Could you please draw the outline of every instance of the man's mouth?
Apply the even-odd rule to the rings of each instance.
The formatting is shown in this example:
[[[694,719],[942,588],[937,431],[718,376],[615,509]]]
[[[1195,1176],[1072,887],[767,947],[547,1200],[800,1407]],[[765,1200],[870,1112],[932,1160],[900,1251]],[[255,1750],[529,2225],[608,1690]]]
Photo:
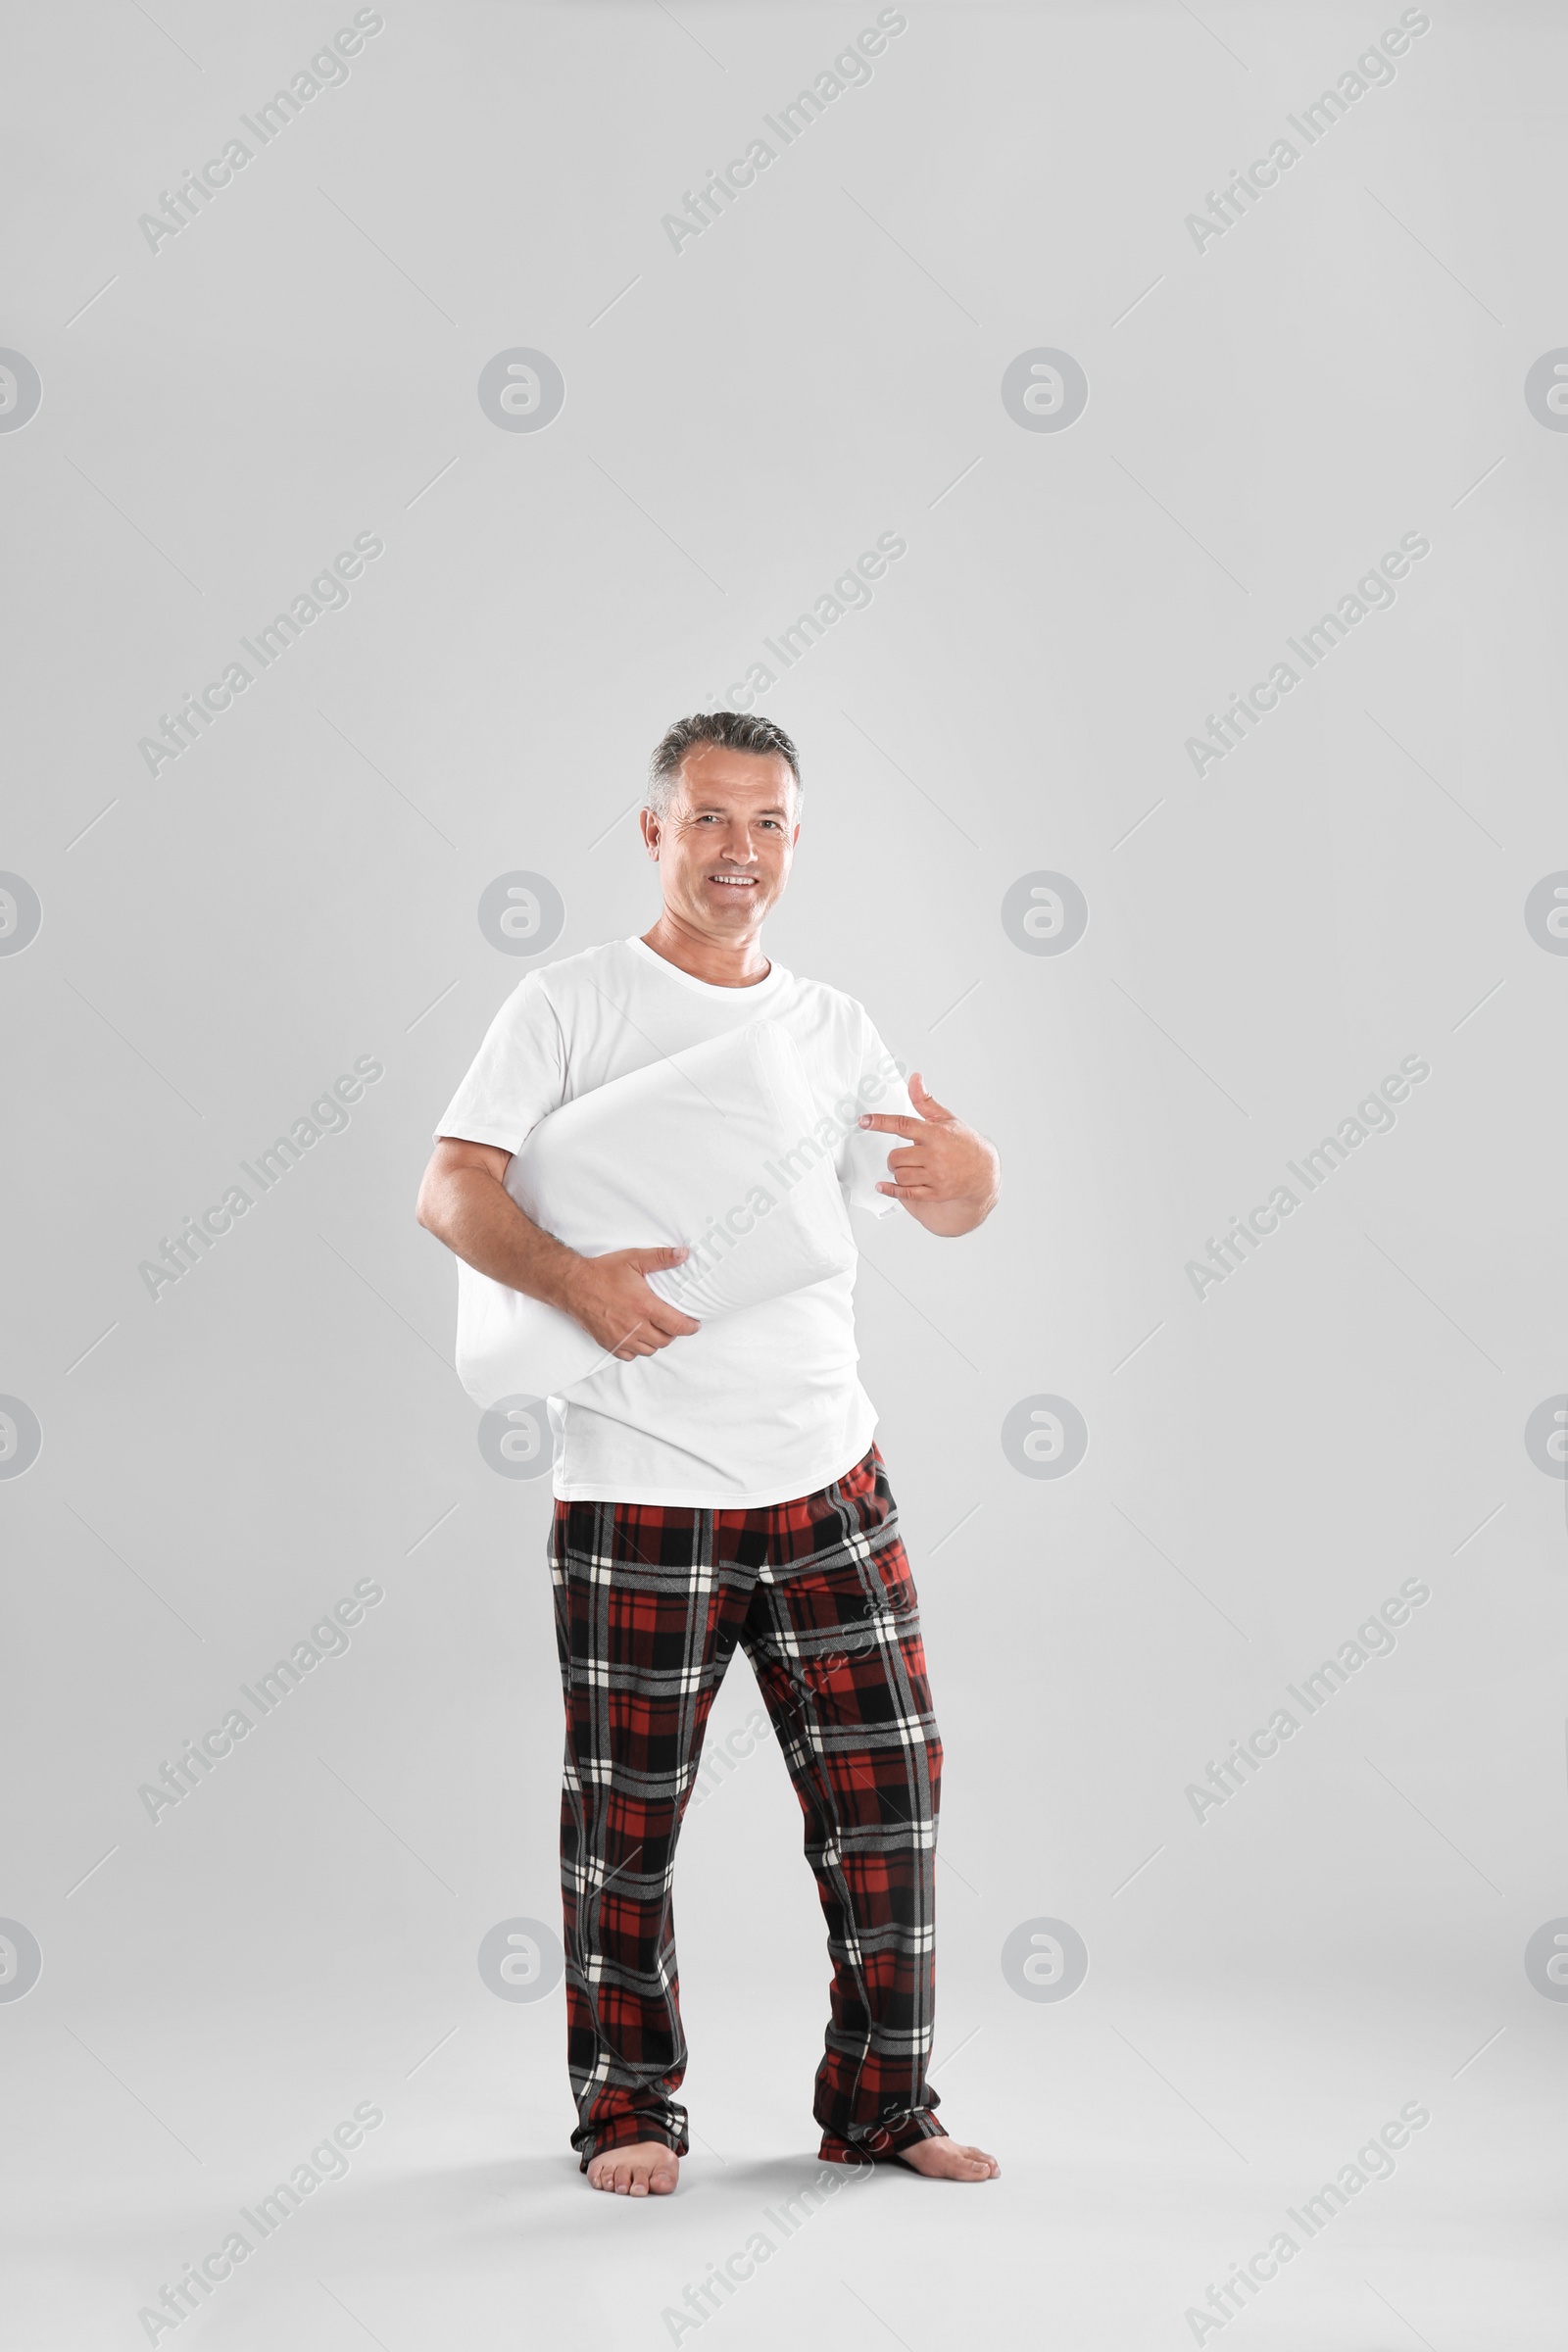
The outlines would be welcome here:
[[[725,872],[710,873],[706,880],[725,886],[746,889],[757,887],[757,877]]]

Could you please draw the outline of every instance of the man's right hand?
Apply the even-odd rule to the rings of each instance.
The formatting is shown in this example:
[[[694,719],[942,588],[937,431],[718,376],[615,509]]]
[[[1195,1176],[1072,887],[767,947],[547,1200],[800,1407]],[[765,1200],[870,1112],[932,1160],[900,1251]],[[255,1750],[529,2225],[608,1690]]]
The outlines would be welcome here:
[[[533,1223],[505,1189],[510,1153],[502,1148],[445,1136],[439,1140],[424,1174],[416,1210],[417,1221],[481,1274],[568,1313],[607,1352],[624,1361],[657,1352],[678,1337],[697,1334],[701,1324],[667,1304],[648,1286],[645,1275],[680,1264],[690,1253],[685,1246],[627,1249],[593,1257],[581,1256]]]
[[[684,1246],[618,1250],[596,1257],[577,1257],[561,1284],[561,1304],[610,1354],[626,1361],[656,1353],[678,1337],[697,1334],[701,1324],[667,1303],[648,1286],[646,1275],[680,1264],[689,1253]]]

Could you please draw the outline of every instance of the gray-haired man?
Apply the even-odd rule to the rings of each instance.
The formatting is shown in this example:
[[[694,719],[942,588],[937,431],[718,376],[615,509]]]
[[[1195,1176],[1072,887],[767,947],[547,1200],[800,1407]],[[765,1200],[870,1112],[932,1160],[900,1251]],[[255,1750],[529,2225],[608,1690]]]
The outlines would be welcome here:
[[[631,1248],[584,1258],[533,1224],[504,1190],[506,1166],[535,1123],[565,1102],[678,1051],[763,1018],[790,1030],[820,1106],[902,1098],[896,1066],[861,1006],[832,988],[796,978],[762,955],[761,924],[787,884],[800,828],[800,763],[791,740],[766,719],[720,711],[678,721],[657,749],[641,831],[659,870],[664,906],[651,930],[531,972],[502,1008],[442,1122],[417,1201],[418,1220],[476,1269],[569,1313],[614,1359],[571,1399],[552,1399],[555,1508],[551,1552],[567,1728],[562,1844],[569,2070],[580,2122],[572,2139],[592,2185],[635,2196],[672,2191],[688,2139],[678,2089],[685,2067],[671,1914],[673,1856],[712,1700],[737,1642],[750,1657],[801,1801],[833,1961],[832,2009],[813,2103],[825,2161],[894,2161],[932,2178],[977,2180],[997,2176],[997,2160],[946,2135],[926,2075],[934,2012],[934,1860],[942,1751],[930,1704],[914,1592],[854,1347],[853,1270],[700,1326],[653,1292],[646,1275],[681,1261],[684,1250]],[[1000,1166],[992,1145],[931,1097],[913,1072],[904,1109],[829,1124],[846,1200],[882,1215],[899,1203],[931,1233],[956,1237],[977,1228],[997,1202]],[[881,1175],[880,1133],[900,1138]]]

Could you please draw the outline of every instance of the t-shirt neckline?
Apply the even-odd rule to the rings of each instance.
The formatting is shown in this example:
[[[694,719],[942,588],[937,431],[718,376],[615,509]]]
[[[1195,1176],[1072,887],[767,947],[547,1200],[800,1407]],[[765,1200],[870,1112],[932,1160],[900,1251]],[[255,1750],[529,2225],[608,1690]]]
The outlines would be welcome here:
[[[669,978],[709,998],[727,1001],[754,1000],[773,995],[788,976],[776,959],[771,961],[769,971],[762,980],[740,988],[709,983],[691,974],[651,949],[640,936],[634,935],[624,943],[642,959]]]

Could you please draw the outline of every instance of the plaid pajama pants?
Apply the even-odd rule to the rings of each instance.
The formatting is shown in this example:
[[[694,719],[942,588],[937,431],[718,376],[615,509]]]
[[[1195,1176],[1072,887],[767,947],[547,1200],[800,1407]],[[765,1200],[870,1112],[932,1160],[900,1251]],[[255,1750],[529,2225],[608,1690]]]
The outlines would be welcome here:
[[[686,2067],[672,1916],[673,1858],[712,1701],[737,1643],[750,1658],[805,1815],[805,1845],[825,1915],[832,1971],[831,2012],[813,2103],[822,2159],[853,2164],[890,2159],[919,2137],[946,2135],[926,2075],[934,2016],[934,1871],[942,1752],[930,1700],[915,1594],[882,1458],[876,1446],[836,1483],[796,1500],[744,1510],[557,1500],[550,1552],[566,1726],[561,1840],[569,2072],[580,2124],[571,2138],[582,2159],[642,2139],[687,2153],[686,2109],[674,2099]]]

